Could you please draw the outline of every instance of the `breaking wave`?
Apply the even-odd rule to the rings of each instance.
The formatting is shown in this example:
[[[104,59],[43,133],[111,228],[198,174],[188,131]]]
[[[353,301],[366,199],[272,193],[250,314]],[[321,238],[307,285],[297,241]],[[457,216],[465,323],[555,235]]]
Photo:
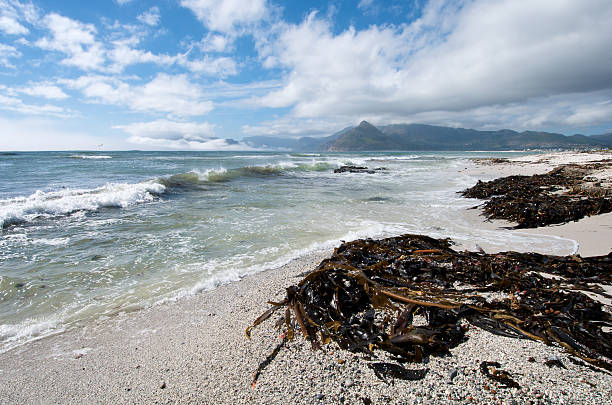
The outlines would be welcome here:
[[[70,158],[79,159],[110,159],[113,157],[106,155],[71,155]]]
[[[43,218],[67,215],[80,211],[95,211],[101,208],[109,207],[124,208],[131,205],[152,201],[159,195],[165,192],[165,186],[161,184],[152,182],[145,182],[136,184],[116,183],[109,183],[101,187],[90,189],[63,189],[59,191],[44,192],[39,190],[27,197],[18,197],[0,200],[0,229],[20,223],[30,222],[39,218]]]
[[[254,166],[248,166],[230,169],[220,168],[201,171],[193,171],[181,173],[158,179],[156,181],[168,188],[193,188],[210,183],[220,183],[227,182],[244,177],[258,177],[277,176],[288,173],[297,172],[318,172],[331,170],[337,165],[326,162],[314,162],[306,164],[302,163],[283,162],[274,165]]]

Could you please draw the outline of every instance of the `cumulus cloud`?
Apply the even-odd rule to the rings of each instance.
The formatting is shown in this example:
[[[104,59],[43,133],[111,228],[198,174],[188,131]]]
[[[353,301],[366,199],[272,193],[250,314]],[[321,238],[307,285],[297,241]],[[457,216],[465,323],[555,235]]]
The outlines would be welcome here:
[[[158,7],[154,6],[147,11],[137,16],[137,19],[144,24],[151,26],[156,26],[160,23],[161,19],[160,11]]]
[[[180,56],[174,56],[162,54],[155,54],[150,51],[144,51],[133,46],[138,43],[138,39],[134,37],[112,41],[112,48],[106,53],[110,63],[107,69],[111,72],[117,73],[121,72],[128,66],[136,64],[151,63],[163,66],[169,66],[174,64]]]
[[[203,24],[210,30],[227,33],[231,33],[241,26],[245,26],[256,22],[264,18],[267,12],[267,7],[266,0],[252,0],[248,1],[236,0],[226,0],[222,1],[212,0],[181,0],[180,4],[184,7],[190,9]]]
[[[7,34],[16,35],[24,35],[29,33],[28,29],[22,25],[15,19],[5,15],[0,16],[0,30]]]
[[[44,36],[34,44],[42,49],[61,52],[67,56],[61,63],[77,67],[84,70],[100,69],[105,61],[103,45],[95,39],[96,29],[92,24],[85,24],[75,20],[60,15],[56,13],[50,13],[45,16],[42,21],[43,25],[51,32],[51,37]]]
[[[609,40],[612,36],[612,10],[607,0],[594,0],[587,2],[565,0],[552,2],[545,0],[522,1],[508,0],[493,2],[476,0],[468,2],[429,2],[417,21],[399,26],[373,26],[361,31],[351,28],[336,34],[331,22],[313,13],[298,25],[286,24],[276,38],[260,48],[260,57],[271,66],[287,70],[284,87],[259,99],[260,105],[271,107],[290,107],[296,117],[328,117],[332,114],[350,120],[367,116],[407,120],[423,114],[444,114],[467,113],[482,108],[494,108],[500,111],[517,103],[526,105],[534,100],[563,95],[567,98],[576,93],[583,94],[606,89],[612,94],[612,60],[609,56]]]
[[[37,84],[27,87],[23,88],[19,90],[20,92],[31,96],[38,97],[42,97],[47,99],[51,99],[60,100],[65,99],[69,97],[63,90],[58,87],[54,85],[46,84]]]
[[[38,19],[38,12],[35,6],[31,2],[27,1],[22,2],[17,0],[0,0],[0,32],[10,35],[26,35],[31,31],[23,25],[24,22],[33,23]]]
[[[103,76],[85,76],[72,80],[65,80],[61,82],[72,88],[80,90],[90,101],[120,106],[126,106],[136,112],[151,112],[166,113],[177,117],[205,115],[213,109],[213,103],[205,98],[203,91],[197,84],[190,82],[186,75],[171,75],[161,73],[144,85],[132,85],[113,77]]]
[[[181,122],[162,119],[149,122],[139,122],[126,125],[115,126],[114,128],[122,130],[131,135],[128,142],[151,147],[178,149],[215,150],[245,150],[249,147],[239,142],[214,137],[213,125],[207,123],[185,122]]]

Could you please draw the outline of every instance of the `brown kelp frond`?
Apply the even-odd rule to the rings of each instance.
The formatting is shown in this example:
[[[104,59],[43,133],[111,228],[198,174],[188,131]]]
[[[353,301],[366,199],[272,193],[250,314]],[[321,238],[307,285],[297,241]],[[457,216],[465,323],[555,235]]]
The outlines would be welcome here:
[[[599,303],[581,291],[596,291],[605,295],[596,285],[612,283],[612,255],[582,258],[578,256],[552,256],[529,253],[506,252],[494,254],[453,251],[447,239],[438,240],[420,235],[404,235],[381,240],[359,240],[343,244],[297,285],[287,288],[287,298],[281,303],[286,309],[285,324],[290,335],[297,328],[315,347],[334,341],[343,349],[372,356],[376,350],[385,351],[403,361],[420,362],[429,355],[446,353],[465,339],[465,332],[470,324],[496,334],[508,337],[529,339],[562,346],[571,354],[594,366],[612,371],[612,315]],[[273,307],[256,320],[253,326],[260,324],[278,307]],[[489,375],[504,375],[494,371],[500,366],[488,365]],[[415,314],[424,320],[415,325]]]
[[[593,171],[612,167],[612,161],[603,161],[581,166],[573,165],[564,165],[552,170],[548,173],[530,176],[508,176],[485,182],[479,181],[476,185],[461,192],[464,197],[489,200],[483,205],[483,214],[490,219],[503,219],[518,223],[517,228],[530,228],[573,221],[589,216],[605,213],[612,211],[612,191],[609,186],[602,185],[598,179],[589,176]]]
[[[280,303],[268,302],[275,306],[270,308],[261,315],[254,321],[253,325],[249,326],[245,331],[246,336],[250,339],[251,335],[250,333],[253,327],[257,326],[258,325],[269,318],[273,313],[280,309],[285,305],[286,305],[286,300]]]

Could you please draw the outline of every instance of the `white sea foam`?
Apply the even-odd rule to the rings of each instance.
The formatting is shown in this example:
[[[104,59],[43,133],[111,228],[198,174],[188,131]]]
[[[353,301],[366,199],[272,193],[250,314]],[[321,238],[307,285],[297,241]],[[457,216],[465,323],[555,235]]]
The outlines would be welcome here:
[[[169,298],[164,298],[154,304],[161,304],[179,299],[185,296],[196,294],[214,289],[222,285],[238,281],[246,276],[281,267],[296,259],[318,252],[329,251],[336,247],[343,241],[351,241],[363,238],[389,236],[405,230],[400,224],[389,224],[372,221],[364,221],[360,223],[358,230],[348,232],[339,238],[330,239],[326,241],[313,243],[306,247],[299,249],[295,249],[281,256],[274,260],[261,264],[230,269],[221,272],[215,271],[219,267],[227,267],[227,263],[222,263],[217,260],[213,260],[207,263],[203,266],[203,273],[207,274],[207,277],[199,282],[190,289],[184,290]],[[264,249],[261,253],[271,253],[268,249]]]
[[[56,319],[52,319],[48,320],[29,320],[20,324],[0,324],[0,353],[3,353],[26,342],[36,340],[49,335],[62,332],[64,328],[58,326],[60,322]]]
[[[72,155],[69,157],[73,158],[78,159],[110,159],[113,157],[106,155]]]
[[[0,200],[0,229],[12,224],[29,222],[37,218],[65,215],[81,211],[94,211],[104,207],[111,207],[124,208],[131,205],[154,200],[155,196],[164,192],[166,187],[161,184],[152,182],[134,184],[118,183],[109,183],[101,187],[90,189],[65,189],[57,191],[45,192],[39,190],[29,196]]]

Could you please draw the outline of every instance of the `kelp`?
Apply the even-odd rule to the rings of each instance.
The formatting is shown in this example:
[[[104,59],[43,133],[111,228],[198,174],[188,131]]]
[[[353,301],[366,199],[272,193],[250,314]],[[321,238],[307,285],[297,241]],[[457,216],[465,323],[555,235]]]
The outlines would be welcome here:
[[[502,388],[520,388],[519,384],[513,380],[510,374],[506,371],[501,369],[501,364],[497,362],[483,361],[480,365],[480,369],[482,373],[490,379],[500,383]]]
[[[361,173],[374,174],[379,171],[386,171],[387,169],[383,167],[382,167],[371,169],[367,167],[363,166],[346,165],[340,167],[336,169],[334,169],[334,173]]]
[[[517,223],[516,228],[530,228],[573,221],[589,216],[605,213],[612,212],[612,192],[609,187],[602,187],[596,178],[588,177],[595,170],[610,167],[611,163],[606,161],[583,166],[569,165],[561,166],[544,174],[529,176],[508,176],[485,182],[479,180],[476,185],[461,192],[464,197],[489,200],[482,205],[484,215],[490,219],[503,219]]]
[[[444,355],[466,339],[466,331],[470,325],[507,337],[536,340],[548,345],[560,345],[570,354],[592,366],[612,371],[612,317],[600,303],[584,293],[611,298],[600,285],[612,283],[612,255],[591,257],[542,255],[535,253],[506,252],[494,254],[453,250],[449,239],[435,239],[421,235],[404,235],[380,240],[365,239],[342,244],[313,271],[304,277],[298,284],[289,287],[284,302],[277,303],[256,320],[253,327],[281,308],[285,308],[285,315],[276,324],[286,329],[283,335],[291,339],[296,329],[317,348],[334,340],[342,349],[363,354],[368,358],[375,357],[377,351],[386,351],[397,361],[419,363],[431,355]],[[401,372],[390,366],[371,366],[380,368],[379,374]]]

